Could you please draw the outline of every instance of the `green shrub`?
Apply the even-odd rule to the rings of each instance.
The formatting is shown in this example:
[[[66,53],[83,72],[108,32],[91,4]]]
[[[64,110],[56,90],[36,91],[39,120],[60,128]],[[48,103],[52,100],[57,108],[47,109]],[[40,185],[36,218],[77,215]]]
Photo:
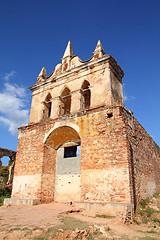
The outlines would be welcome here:
[[[154,218],[153,221],[154,223],[158,223],[160,227],[160,220],[156,218]]]
[[[11,196],[11,191],[7,188],[0,188],[0,206],[3,205],[4,198],[10,198]]]
[[[160,198],[160,192],[158,192],[154,194],[153,197],[156,198]]]
[[[154,212],[155,214],[155,210],[153,208],[147,207],[145,213],[146,211],[147,217],[150,217]]]
[[[140,202],[140,204],[143,208],[146,207],[147,204],[150,203],[151,199],[150,201],[150,198],[145,198],[147,199],[142,199]]]
[[[3,182],[6,184],[8,180],[9,168],[8,166],[2,166],[1,171],[1,175],[3,178]]]
[[[13,160],[10,159],[8,164],[8,168],[13,162]]]

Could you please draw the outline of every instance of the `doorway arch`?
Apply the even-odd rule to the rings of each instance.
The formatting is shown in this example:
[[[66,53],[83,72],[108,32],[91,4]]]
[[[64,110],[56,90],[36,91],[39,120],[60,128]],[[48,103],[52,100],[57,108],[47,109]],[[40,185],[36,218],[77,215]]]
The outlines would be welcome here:
[[[80,146],[81,142],[79,134],[75,129],[69,126],[61,126],[56,128],[51,132],[49,133],[45,140],[45,144],[50,147],[55,149],[56,151],[55,183],[54,190],[54,200],[58,202],[65,202],[80,201],[81,189],[81,165]]]
[[[45,139],[45,144],[57,150],[57,149],[65,143],[69,142],[73,142],[81,144],[80,143],[80,137],[78,132],[73,128],[65,125],[66,126],[60,126],[54,129],[52,130],[54,131],[49,132],[48,136]]]

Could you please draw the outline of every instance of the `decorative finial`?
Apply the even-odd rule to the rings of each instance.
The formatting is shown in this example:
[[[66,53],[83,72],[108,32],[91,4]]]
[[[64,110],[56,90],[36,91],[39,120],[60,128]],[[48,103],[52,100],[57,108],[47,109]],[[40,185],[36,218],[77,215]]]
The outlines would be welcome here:
[[[45,67],[43,67],[40,72],[38,76],[38,78],[41,78],[46,79],[47,77],[47,75]]]
[[[69,41],[64,54],[63,57],[63,58],[70,57],[74,56],[74,55],[72,47],[71,42]]]
[[[100,40],[98,40],[96,47],[93,53],[95,55],[97,53],[101,52],[103,56],[104,54],[105,56],[105,53]]]

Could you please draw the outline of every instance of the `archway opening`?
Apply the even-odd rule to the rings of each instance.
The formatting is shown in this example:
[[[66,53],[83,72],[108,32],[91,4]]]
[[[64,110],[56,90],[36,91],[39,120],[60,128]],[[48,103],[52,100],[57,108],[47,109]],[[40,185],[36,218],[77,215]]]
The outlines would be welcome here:
[[[66,87],[63,91],[60,97],[60,103],[61,101],[60,106],[60,115],[63,115],[70,114],[71,106],[71,95],[70,90]]]
[[[51,114],[51,110],[52,104],[51,100],[52,98],[50,93],[48,93],[48,95],[46,97],[44,103],[43,101],[44,107],[44,118],[50,118]]]
[[[3,156],[0,160],[0,182],[4,184],[8,184],[12,183],[13,178],[14,164],[13,158],[8,156]]]
[[[86,80],[85,80],[82,85],[81,90],[81,107],[82,109],[86,109],[90,107],[91,96],[90,87],[89,89],[90,83]]]
[[[81,167],[80,144],[80,137],[77,131],[71,127],[67,126],[63,126],[55,129],[51,132],[45,142],[45,144],[51,148],[54,148],[56,151],[56,163],[54,193],[54,200],[58,202],[65,202],[80,201],[81,183]]]
[[[67,126],[62,126],[57,128],[51,132],[45,142],[48,146],[52,147],[57,150],[60,147],[65,143],[70,142],[74,142],[78,144],[80,144],[80,137],[77,131],[71,127]]]

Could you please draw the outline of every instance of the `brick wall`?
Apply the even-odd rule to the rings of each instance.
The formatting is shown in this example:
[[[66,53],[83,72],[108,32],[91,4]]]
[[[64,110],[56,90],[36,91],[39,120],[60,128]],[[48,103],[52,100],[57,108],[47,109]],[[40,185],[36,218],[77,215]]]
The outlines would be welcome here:
[[[78,116],[74,115],[65,118],[59,119],[59,122],[64,124],[75,123],[79,128],[79,135],[81,139],[81,201],[130,202],[130,191],[129,172],[127,140],[125,123],[121,115],[121,109],[118,107],[110,108],[106,108],[94,109]],[[43,143],[44,138],[51,128],[53,128],[58,121],[50,121],[32,125],[20,130],[20,134],[17,155],[12,197],[31,198],[41,198],[42,201],[50,201],[54,199],[55,176],[56,160],[56,150]]]
[[[137,120],[133,117],[131,113],[123,109],[124,120],[126,124],[127,130],[127,135],[129,143],[128,149],[130,153],[130,168],[131,166],[130,178],[132,189],[132,199],[134,194],[134,199],[135,204],[139,202],[142,198],[145,199],[145,198],[153,195],[153,193],[160,190],[160,149],[158,146]]]
[[[159,176],[160,166],[159,162],[160,158],[160,151],[158,147],[150,136],[132,115],[128,111],[121,107],[111,107],[109,108],[101,108],[89,110],[85,113],[77,114],[65,117],[59,119],[59,125],[67,125],[75,124],[79,130],[79,134],[81,142],[81,201],[96,202],[131,202],[138,203],[140,199],[151,195],[160,189],[160,180]],[[54,200],[55,184],[55,175],[57,150],[43,142],[46,135],[56,124],[57,127],[57,121],[52,120],[28,126],[20,130],[19,142],[18,146],[12,197],[29,198],[39,198],[44,202],[48,202]]]

